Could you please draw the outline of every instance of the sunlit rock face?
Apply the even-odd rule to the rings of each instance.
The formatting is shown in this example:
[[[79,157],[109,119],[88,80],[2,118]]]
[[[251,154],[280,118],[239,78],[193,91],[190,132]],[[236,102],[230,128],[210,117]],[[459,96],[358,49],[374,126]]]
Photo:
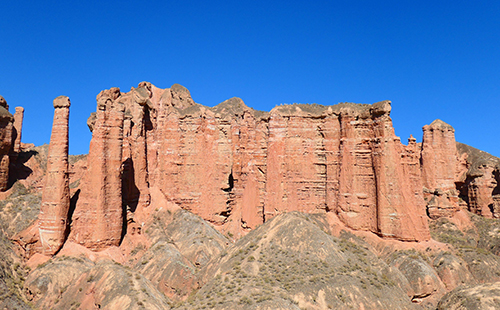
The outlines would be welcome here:
[[[0,191],[4,191],[8,188],[10,156],[11,149],[13,142],[13,125],[14,119],[12,115],[9,111],[9,107],[5,99],[0,95]]]
[[[460,196],[468,205],[469,211],[488,218],[500,218],[500,159],[482,151],[461,143],[457,143],[457,148],[458,152],[465,160],[467,164],[467,169],[462,174],[457,185],[460,191]]]
[[[54,107],[54,118],[47,160],[47,168],[39,218],[39,229],[40,239],[44,254],[51,255],[55,254],[62,246],[68,233],[68,214],[70,206],[70,197],[68,167],[69,131],[69,113],[70,101],[68,97],[64,96],[60,96],[55,99],[53,103]]]
[[[311,104],[280,105],[266,113],[249,108],[240,98],[231,98],[212,108],[195,103],[187,89],[177,84],[162,90],[147,82],[143,82],[126,93],[114,87],[97,95],[98,106],[87,122],[93,134],[87,164],[87,171],[81,182],[72,217],[65,220],[71,223],[69,239],[96,251],[119,244],[128,229],[139,231],[155,209],[164,205],[173,205],[197,214],[221,231],[237,238],[277,215],[292,211],[333,214],[345,225],[353,229],[372,232],[382,237],[408,241],[430,240],[428,218],[454,217],[459,210],[467,206],[472,211],[488,217],[500,217],[498,203],[498,167],[493,164],[479,164],[469,149],[456,145],[453,128],[439,119],[424,127],[422,144],[411,136],[405,146],[395,134],[390,116],[391,102],[385,101],[369,104],[342,103],[330,106]]]
[[[346,103],[333,106],[299,104],[278,106],[269,112],[260,112],[247,107],[240,98],[232,98],[212,108],[196,104],[187,89],[177,83],[168,89],[160,89],[149,83],[143,82],[126,94],[115,90],[114,100],[123,103],[124,117],[122,127],[122,174],[121,191],[127,225],[142,221],[150,205],[159,200],[165,200],[197,214],[223,231],[238,237],[282,212],[297,211],[312,213],[334,212],[349,227],[373,232],[387,238],[416,241],[429,239],[419,164],[419,149],[414,141],[405,147],[395,135],[390,116],[391,105],[388,100],[371,105]],[[94,133],[92,143],[96,144],[101,134],[97,133],[100,117],[99,112],[87,122]],[[79,205],[87,204],[83,188],[75,213],[77,221]],[[93,164],[91,146],[89,170]]]
[[[104,249],[110,246],[118,246],[121,240],[123,229],[122,186],[122,174],[121,170],[122,162],[124,107],[119,89],[113,88],[101,92],[97,97],[97,108],[95,124],[93,126],[93,135],[90,146],[88,158],[88,169],[82,181],[81,190],[72,218],[71,230],[69,240],[96,251]]]

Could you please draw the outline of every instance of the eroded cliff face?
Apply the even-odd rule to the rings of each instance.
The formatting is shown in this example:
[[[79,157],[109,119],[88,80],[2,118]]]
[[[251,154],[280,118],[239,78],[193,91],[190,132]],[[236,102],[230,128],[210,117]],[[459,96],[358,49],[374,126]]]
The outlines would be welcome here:
[[[482,151],[461,143],[457,143],[456,146],[459,154],[466,162],[467,169],[462,173],[457,184],[460,191],[460,198],[467,202],[470,211],[488,218],[500,218],[500,159]]]
[[[24,108],[20,107],[16,107],[14,117],[9,111],[9,106],[4,98],[0,95],[0,192],[6,191],[9,186],[9,171],[11,163],[16,160],[18,154],[21,150],[20,144],[22,124]]]
[[[333,214],[350,229],[372,232],[382,237],[406,241],[424,241],[430,239],[427,219],[451,218],[468,204],[470,210],[487,217],[500,217],[498,167],[490,163],[482,164],[468,151],[456,145],[453,128],[439,119],[424,127],[422,144],[411,136],[405,146],[395,134],[390,116],[391,102],[385,101],[369,104],[342,103],[331,106],[299,104],[277,106],[269,112],[256,111],[246,106],[240,98],[231,98],[212,108],[195,103],[187,89],[177,83],[167,89],[160,89],[146,81],[124,94],[117,88],[102,91],[97,97],[98,109],[87,121],[93,134],[86,173],[79,185],[74,212],[69,212],[70,231],[69,240],[96,251],[119,244],[128,230],[138,234],[155,209],[171,206],[191,211],[214,225],[220,231],[237,239],[274,216],[291,211]]]
[[[143,82],[126,94],[113,89],[112,101],[123,103],[124,120],[114,125],[122,128],[122,145],[116,144],[113,169],[108,168],[92,173],[94,145],[111,138],[98,131],[102,124],[111,125],[98,113],[87,122],[94,133],[89,158],[89,176],[102,178],[108,173],[117,171],[119,153],[123,154],[121,181],[113,194],[123,193],[124,214],[129,227],[138,225],[146,219],[152,200],[164,200],[199,215],[222,231],[238,237],[278,214],[293,211],[312,213],[334,212],[348,226],[354,229],[371,231],[384,237],[410,241],[430,239],[427,224],[418,163],[418,152],[416,142],[405,147],[395,135],[389,115],[391,107],[388,101],[367,105],[346,103],[333,106],[307,105],[290,105],[278,106],[268,113],[252,110],[239,98],[232,98],[212,108],[196,104],[187,89],[177,84],[168,89],[160,89],[149,83]],[[72,235],[85,234],[84,229],[77,228],[80,216],[79,206],[88,204],[85,188],[89,183],[93,189],[101,182],[85,180],[75,213]],[[100,159],[105,162],[111,158],[110,152],[100,152]],[[85,223],[93,223],[96,217],[91,215]],[[88,236],[78,242],[85,245]],[[112,200],[117,204],[117,196]],[[119,139],[117,134],[112,141]]]
[[[424,196],[427,202],[427,210],[430,218],[435,219],[442,217],[451,217],[459,210],[458,197],[458,192],[456,189],[456,184],[459,166],[459,162],[456,145],[453,127],[440,120],[436,120],[429,125],[423,126],[423,133],[421,159],[422,175]]]
[[[101,250],[107,247],[119,245],[122,237],[123,229],[122,188],[122,157],[123,139],[124,105],[120,98],[119,89],[114,88],[101,92],[97,97],[97,107],[96,118],[88,158],[88,168],[81,185],[81,191],[71,221],[69,240],[93,250]]]
[[[8,106],[4,98],[0,96],[0,191],[4,191],[7,189],[9,176],[9,169],[10,159],[9,157],[12,145],[13,120],[14,120],[12,115],[8,110]]]

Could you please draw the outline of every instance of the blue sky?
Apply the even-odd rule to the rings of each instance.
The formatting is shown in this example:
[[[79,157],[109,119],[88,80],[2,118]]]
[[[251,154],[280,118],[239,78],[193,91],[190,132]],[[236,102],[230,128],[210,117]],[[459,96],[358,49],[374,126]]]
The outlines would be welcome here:
[[[52,100],[59,95],[69,96],[72,102],[70,124],[70,154],[87,153],[91,135],[86,125],[86,119],[96,108],[95,96],[103,89],[118,87],[125,92],[142,81],[148,81],[163,89],[177,82],[188,88],[196,102],[212,106],[234,96],[241,97],[250,107],[267,111],[281,103],[304,103],[335,104],[339,102],[373,103],[382,100],[391,100],[393,108],[391,114],[397,135],[405,142],[411,133],[420,141],[423,126],[438,118],[454,126],[457,140],[499,156],[500,82],[500,1],[260,1],[0,1],[0,95],[4,96],[11,107],[20,106],[26,107],[22,141],[38,145],[49,142],[53,115]]]

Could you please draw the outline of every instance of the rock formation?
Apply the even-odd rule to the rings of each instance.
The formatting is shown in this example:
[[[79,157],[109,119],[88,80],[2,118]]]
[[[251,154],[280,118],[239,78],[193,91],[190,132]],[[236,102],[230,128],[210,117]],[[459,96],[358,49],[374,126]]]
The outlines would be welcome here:
[[[199,215],[220,229],[238,236],[280,213],[292,211],[337,213],[343,222],[352,228],[371,231],[385,237],[406,240],[425,240],[429,239],[418,169],[418,155],[414,145],[405,148],[394,134],[390,117],[390,101],[369,105],[343,104],[333,106],[305,105],[287,105],[277,107],[268,113],[253,110],[245,105],[240,98],[232,98],[211,109],[194,103],[188,90],[177,84],[168,89],[159,89],[149,83],[144,82],[127,94],[115,90],[114,96],[124,103],[125,114],[123,124],[123,169],[122,190],[128,223],[138,221],[135,214],[150,204],[150,192],[153,187],[162,194],[164,199]],[[88,123],[94,134],[92,145],[98,142],[99,110],[94,120],[91,116]],[[79,205],[87,200],[83,191],[74,216],[78,221]],[[90,167],[95,160],[89,159]]]
[[[24,114],[24,108],[22,107],[15,107],[14,121],[13,125],[15,129],[15,138],[13,146],[13,152],[16,154],[20,152],[21,150],[21,141],[22,129]]]
[[[424,241],[430,239],[427,218],[451,217],[468,203],[472,211],[488,217],[499,217],[498,164],[472,162],[473,156],[456,145],[453,127],[439,120],[423,128],[423,143],[419,143],[411,136],[405,146],[395,134],[390,116],[391,102],[385,101],[369,104],[342,103],[330,106],[299,104],[277,106],[269,112],[256,111],[246,106],[240,98],[231,98],[212,108],[195,103],[187,89],[177,84],[162,90],[147,82],[143,82],[129,92],[123,94],[117,87],[103,91],[97,96],[98,110],[89,117],[87,124],[93,133],[88,160],[88,169],[79,187],[81,191],[72,218],[69,239],[96,251],[118,244],[128,229],[140,232],[152,211],[149,205],[161,206],[168,204],[193,212],[214,225],[219,231],[238,238],[276,215],[292,211],[335,214],[343,224],[355,230],[370,231],[382,237],[408,241]]]
[[[0,95],[0,191],[4,191],[8,188],[10,158],[9,157],[11,151],[12,143],[13,123],[14,119],[11,113],[8,112],[9,107],[6,102],[4,98]]]
[[[423,127],[422,151],[421,155],[422,167],[422,175],[425,197],[427,201],[427,208],[429,216],[434,219],[441,217],[451,217],[458,209],[458,194],[455,183],[458,161],[456,145],[453,127],[440,120],[436,120],[429,125]]]
[[[499,199],[500,191],[500,159],[485,152],[457,142],[457,149],[459,154],[464,157],[467,163],[468,170],[464,172],[457,185],[460,191],[460,197],[468,203],[469,211],[488,218],[496,218],[500,217]]]
[[[119,245],[122,235],[123,222],[121,173],[123,137],[124,105],[121,101],[119,88],[111,88],[100,93],[97,97],[97,109],[95,123],[93,127],[93,135],[90,146],[88,158],[88,169],[82,181],[81,192],[73,215],[69,240],[75,242],[93,250],[100,250],[113,245]]]
[[[42,200],[39,218],[39,234],[44,254],[51,255],[55,254],[62,246],[67,236],[68,230],[68,214],[70,206],[69,176],[68,173],[68,154],[69,142],[68,132],[70,99],[65,96],[58,96],[53,103],[55,109],[54,114],[54,118],[47,162],[47,169],[43,191]]]

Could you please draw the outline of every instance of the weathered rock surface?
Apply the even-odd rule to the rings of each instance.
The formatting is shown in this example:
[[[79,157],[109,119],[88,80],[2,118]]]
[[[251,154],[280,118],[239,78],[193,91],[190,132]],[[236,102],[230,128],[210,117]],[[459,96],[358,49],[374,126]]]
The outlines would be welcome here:
[[[104,260],[94,263],[85,259],[66,257],[61,257],[39,267],[30,274],[25,283],[25,287],[29,298],[36,307],[42,309],[114,309],[118,310],[125,309],[170,309],[169,302],[164,296],[153,287],[151,283],[142,276],[110,261]]]
[[[123,223],[121,173],[123,136],[124,105],[120,100],[120,92],[116,87],[102,92],[97,97],[98,109],[88,157],[88,169],[82,181],[81,192],[72,218],[71,229],[69,240],[87,247],[93,250],[100,250],[110,246],[118,246],[122,237]]]
[[[500,282],[494,282],[496,283],[491,283],[472,286],[460,287],[450,292],[446,295],[443,298],[439,303],[437,309],[440,310],[459,310],[492,309],[490,310],[500,309]]]
[[[58,96],[54,101],[54,118],[47,160],[47,168],[44,185],[39,220],[39,231],[43,254],[52,255],[56,253],[62,246],[68,234],[68,216],[70,205],[69,174],[68,175],[69,123],[69,113],[70,101],[68,97],[64,96]]]
[[[15,137],[13,147],[13,152],[16,154],[20,152],[21,150],[21,143],[22,129],[24,114],[24,108],[22,107],[15,107],[14,121],[13,125],[15,130]]]
[[[370,105],[342,104],[334,106],[304,105],[288,105],[276,107],[270,113],[257,111],[246,106],[240,98],[232,98],[211,109],[194,103],[188,90],[177,84],[168,89],[159,89],[146,81],[127,93],[115,93],[125,105],[125,118],[123,128],[123,199],[127,209],[127,221],[131,223],[140,220],[136,217],[149,205],[151,188],[158,188],[167,200],[199,215],[223,231],[239,237],[274,216],[289,211],[335,213],[351,228],[371,231],[385,237],[413,241],[429,239],[419,168],[419,155],[416,143],[404,147],[394,133],[390,116],[390,102],[386,101]],[[99,117],[95,121],[89,118],[89,125],[95,132]]]
[[[12,115],[9,111],[9,107],[6,102],[4,98],[0,95],[0,191],[4,191],[7,190],[9,177],[9,171],[10,157],[11,149],[13,141],[13,125],[14,119]]]
[[[248,309],[415,309],[416,307],[399,287],[396,279],[403,276],[396,270],[389,267],[366,248],[351,242],[348,233],[337,239],[326,233],[328,225],[323,217],[293,212],[277,216],[246,235],[220,255],[203,270],[212,279],[179,309],[234,309],[242,307]]]
[[[496,185],[491,180],[499,177],[496,168],[472,165],[464,155],[457,152],[453,127],[439,120],[423,128],[424,136],[420,145],[412,136],[405,147],[395,135],[390,117],[391,105],[387,100],[370,105],[346,103],[330,106],[296,104],[279,106],[268,112],[254,111],[238,98],[232,98],[212,108],[196,104],[187,89],[177,83],[169,89],[160,89],[147,82],[143,82],[125,94],[116,87],[98,94],[98,110],[87,122],[93,134],[86,176],[78,186],[80,192],[72,222],[70,239],[95,250],[118,244],[128,229],[133,230],[151,214],[152,192],[156,193],[156,200],[175,204],[200,216],[214,225],[220,231],[238,238],[276,215],[291,211],[311,213],[334,213],[350,228],[372,232],[386,238],[408,241],[422,241],[430,239],[427,218],[453,217],[463,204],[458,197],[466,187],[467,200],[472,202],[470,208],[486,216],[492,216],[500,207]],[[474,178],[464,171],[470,168],[489,170]]]
[[[440,278],[434,269],[422,258],[416,254],[409,255],[405,253],[396,253],[396,257],[391,261],[391,265],[397,267],[407,280],[410,286],[408,294],[413,302],[422,302],[425,298],[430,299],[434,299],[434,305],[445,292],[445,290]],[[427,299],[426,302],[430,302]]]
[[[458,192],[455,184],[459,160],[458,157],[453,127],[438,119],[429,125],[423,126],[423,133],[421,159],[422,165],[422,176],[424,188],[424,195],[427,202],[427,212],[430,218],[435,219],[442,217],[451,217],[459,210],[458,197]]]
[[[447,290],[452,290],[461,285],[467,284],[471,284],[476,283],[476,281],[468,269],[468,265],[464,260],[450,253],[443,252],[438,254],[433,261],[433,266]]]
[[[489,218],[500,218],[499,198],[500,192],[500,158],[495,157],[485,152],[461,143],[457,143],[457,147],[459,154],[464,154],[468,163],[468,168],[467,172],[463,174],[460,186],[461,198],[467,202],[470,211],[476,214]]]
[[[230,241],[207,223],[197,216],[187,211],[181,209],[173,213],[158,212],[151,223],[146,226],[146,233],[151,241],[151,245],[136,262],[133,269],[139,272],[156,285],[157,289],[173,300],[185,300],[192,291],[201,288],[204,280],[200,278],[198,271],[227,247]],[[138,252],[145,247],[141,243],[131,252]]]

